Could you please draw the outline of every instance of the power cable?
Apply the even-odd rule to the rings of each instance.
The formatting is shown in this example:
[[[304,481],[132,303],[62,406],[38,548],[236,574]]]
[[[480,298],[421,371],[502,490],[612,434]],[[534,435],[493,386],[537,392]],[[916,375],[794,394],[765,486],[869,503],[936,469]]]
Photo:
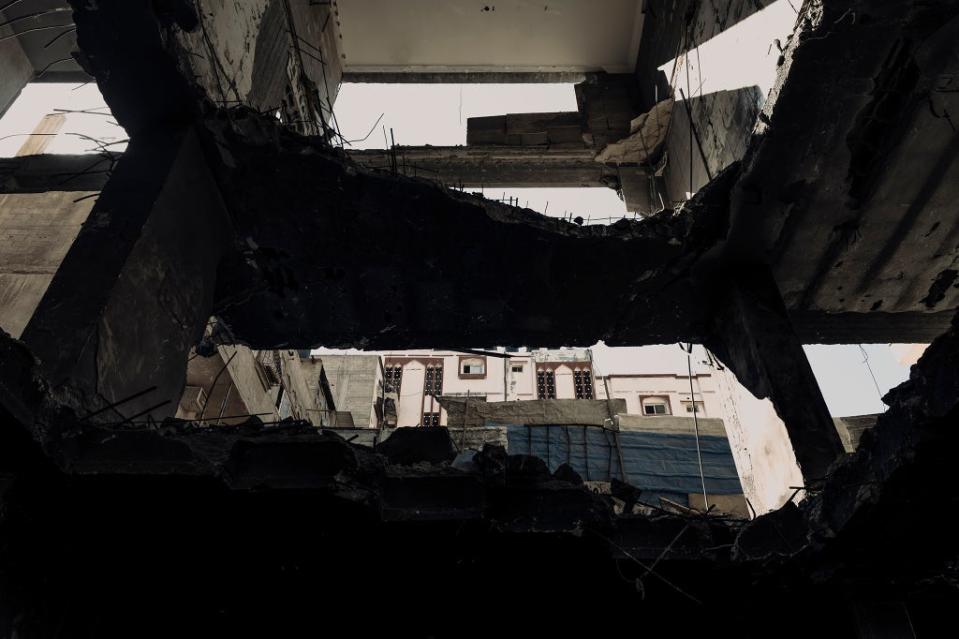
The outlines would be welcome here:
[[[696,402],[692,377],[691,356],[693,344],[689,343],[685,348],[681,343],[680,346],[687,354],[687,365],[690,393],[690,400],[692,405],[693,413],[698,468],[700,476],[705,509],[708,513],[709,506],[704,475],[700,437],[700,431],[698,421]]]

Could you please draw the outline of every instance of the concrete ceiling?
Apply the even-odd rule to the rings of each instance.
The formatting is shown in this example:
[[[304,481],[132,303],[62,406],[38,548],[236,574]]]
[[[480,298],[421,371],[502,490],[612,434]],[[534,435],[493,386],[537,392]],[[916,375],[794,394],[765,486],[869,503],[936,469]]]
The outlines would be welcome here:
[[[643,17],[641,0],[499,0],[403,0],[336,0],[345,72],[411,72],[490,71],[519,72],[542,71],[597,71],[628,73],[634,70],[642,29]]]
[[[0,23],[11,22],[9,33],[19,33],[18,41],[34,68],[34,77],[32,81],[82,81],[87,78],[77,63],[71,59],[71,53],[76,45],[76,36],[73,30],[72,11],[67,0],[32,0],[11,5],[0,0],[0,4],[9,7],[0,12]]]

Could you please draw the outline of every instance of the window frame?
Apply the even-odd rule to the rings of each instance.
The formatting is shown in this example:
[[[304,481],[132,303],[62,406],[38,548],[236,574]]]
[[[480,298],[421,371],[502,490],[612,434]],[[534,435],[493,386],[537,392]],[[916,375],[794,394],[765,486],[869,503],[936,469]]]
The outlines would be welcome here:
[[[458,375],[459,379],[486,379],[488,371],[487,357],[483,356],[467,355],[469,356],[459,356],[458,361]],[[464,366],[479,364],[482,368],[482,372],[475,373],[471,372],[464,372]]]
[[[537,399],[557,399],[556,391],[555,369],[550,367],[537,367],[535,380],[536,384]],[[541,384],[540,375],[543,379]]]
[[[641,414],[645,417],[653,417],[672,416],[673,413],[669,396],[665,395],[639,395],[640,402]],[[651,407],[656,406],[663,406],[666,411],[661,413],[655,412],[651,413],[647,412],[647,406]],[[649,400],[653,400],[651,403],[647,404]]]

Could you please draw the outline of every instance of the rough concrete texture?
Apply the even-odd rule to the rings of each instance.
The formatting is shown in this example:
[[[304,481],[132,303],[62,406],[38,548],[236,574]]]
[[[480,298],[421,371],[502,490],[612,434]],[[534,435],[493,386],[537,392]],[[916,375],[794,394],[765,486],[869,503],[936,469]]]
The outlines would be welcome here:
[[[440,344],[465,348],[508,340],[552,346],[605,339],[608,344],[700,341],[699,328],[706,320],[692,264],[719,239],[724,219],[722,196],[704,207],[698,199],[684,212],[605,226],[584,227],[470,195],[442,189],[433,182],[363,171],[340,156],[294,136],[278,135],[257,117],[237,112],[231,121],[246,133],[242,138],[224,125],[217,148],[231,150],[219,158],[219,178],[237,230],[234,256],[226,258],[219,271],[217,312],[240,338],[261,347],[296,345],[352,346],[366,349],[424,347]],[[595,287],[591,273],[608,272],[607,287]],[[702,192],[727,188],[733,173]],[[279,207],[274,194],[286,194]],[[363,268],[347,267],[358,260]]]
[[[595,162],[595,149],[584,147],[544,147],[500,146],[492,147],[479,145],[462,147],[414,147],[398,146],[395,150],[397,172],[403,175],[427,178],[445,185],[469,187],[478,190],[489,188],[530,188],[546,186],[595,188],[615,186],[620,182],[615,168]],[[350,158],[361,166],[382,171],[392,171],[394,151],[386,149],[349,151]]]
[[[867,431],[875,426],[878,415],[862,415],[860,416],[850,416],[833,419],[841,438],[844,448],[847,453],[855,452],[863,436]]]
[[[636,70],[637,82],[645,108],[649,108],[658,100],[670,96],[670,88],[668,80],[659,68],[683,51],[690,50],[728,29],[771,4],[775,0],[729,0],[725,2],[701,2],[697,0],[650,0],[646,5],[643,33]]]
[[[726,431],[746,499],[754,514],[764,514],[782,507],[786,502],[801,495],[796,493],[795,486],[803,486],[803,476],[796,460],[796,455],[784,423],[779,417],[771,401],[758,398],[742,385],[728,367],[716,372],[723,379],[721,397],[727,422]]]
[[[380,356],[376,355],[329,355],[325,354],[320,357],[304,359],[303,366],[308,370],[315,371],[309,375],[312,382],[318,382],[318,364],[325,370],[337,411],[349,411],[352,415],[353,423],[356,427],[363,428],[374,426],[375,406],[382,393],[381,385],[382,375]]]
[[[223,248],[222,230],[230,224],[202,159],[195,134],[181,130],[178,135],[144,135],[133,141],[116,168],[117,180],[106,185],[22,336],[42,362],[46,376],[69,403],[92,411],[155,386],[155,391],[124,405],[127,417],[148,409],[155,419],[174,413],[184,385],[186,355],[199,340],[210,315],[216,267]],[[137,309],[136,319],[131,318],[130,308]]]
[[[695,420],[691,417],[667,416],[647,417],[640,415],[618,415],[614,422],[619,429],[624,431],[633,430],[647,432],[669,433],[691,435],[696,433],[697,424],[699,435],[726,437],[727,433],[722,419],[701,417]]]
[[[94,205],[96,192],[52,191],[45,193],[0,194],[0,328],[18,338],[32,316],[48,286]]]
[[[33,66],[23,50],[18,38],[8,37],[14,32],[11,26],[2,26],[0,30],[0,80],[0,118],[4,114],[33,75]],[[0,11],[0,22],[6,21],[4,14]]]
[[[794,332],[772,276],[764,268],[753,265],[741,268],[727,274],[732,287],[724,301],[717,306],[715,331],[703,344],[735,373],[738,380],[758,398],[770,398],[787,431],[799,465],[807,484],[820,480],[827,475],[831,464],[843,454],[843,448],[816,379],[798,337]]]
[[[631,123],[629,136],[609,144],[599,152],[595,158],[597,162],[623,164],[641,164],[653,162],[657,155],[671,125],[671,114],[674,107],[674,101],[669,98],[656,104],[652,109],[633,119]]]
[[[951,556],[948,531],[932,533],[942,495],[925,482],[947,477],[959,386],[951,366],[941,366],[959,354],[959,329],[930,346],[909,382],[890,396],[891,407],[855,454],[836,469],[835,483],[811,495],[801,507],[791,506],[747,524],[672,515],[627,514],[619,497],[596,495],[570,477],[550,477],[542,461],[489,448],[475,458],[472,470],[454,470],[442,459],[393,465],[387,457],[297,422],[269,429],[252,424],[208,430],[170,421],[158,429],[108,431],[75,422],[66,412],[53,415],[26,348],[4,337],[0,385],[4,442],[1,471],[8,477],[0,535],[20,540],[16,556],[0,550],[0,580],[19,585],[14,595],[4,598],[0,621],[23,636],[42,636],[52,619],[70,629],[97,621],[100,636],[113,636],[140,624],[127,612],[153,610],[161,598],[142,596],[186,570],[192,575],[201,552],[213,581],[233,594],[242,556],[246,587],[275,561],[298,567],[306,581],[274,574],[273,588],[307,597],[315,569],[338,581],[387,575],[398,568],[391,554],[349,551],[347,566],[289,539],[289,530],[303,530],[338,545],[363,541],[362,550],[399,544],[409,556],[413,537],[424,543],[411,567],[429,569],[431,558],[472,548],[495,548],[512,560],[499,569],[526,575],[514,562],[540,556],[530,549],[562,539],[571,544],[560,564],[567,575],[591,564],[624,571],[629,587],[603,591],[634,610],[688,610],[693,596],[714,628],[749,629],[757,615],[782,614],[797,601],[840,603],[820,608],[819,624],[844,610],[835,594],[868,581],[869,591],[896,592],[921,602],[930,596],[904,585],[941,571]],[[209,624],[261,622],[259,614],[201,597],[166,606],[166,619],[174,624],[218,606],[224,616]],[[120,581],[103,579],[96,596],[110,595],[126,612],[101,618],[85,603],[90,589],[72,589],[73,574],[115,575],[121,570],[125,592],[137,585],[135,600],[118,591]],[[74,479],[64,484],[35,446],[23,437],[23,422],[43,413],[48,427],[46,449]],[[141,560],[134,571],[121,569],[130,556],[122,539],[154,544],[163,561]],[[879,569],[866,551],[883,552],[915,542],[918,525],[928,524],[923,550],[901,558],[890,552]],[[220,544],[198,544],[171,532],[187,524],[224,535]],[[540,567],[530,583],[539,583],[542,594],[561,600],[564,590]],[[75,534],[49,546],[46,540],[80,516],[87,522]],[[229,530],[256,531],[260,550],[236,544]],[[745,596],[757,606],[730,615]],[[490,556],[485,553],[465,565],[489,566]],[[451,602],[472,590],[459,582]],[[282,560],[262,548],[289,549]],[[94,549],[99,571],[85,570]],[[229,486],[235,497],[225,501],[219,486]],[[261,592],[256,601],[269,608],[274,602]],[[797,619],[791,626],[806,633],[812,629]],[[457,529],[456,545],[440,541]],[[917,480],[929,494],[908,489]],[[472,573],[477,587],[490,577]],[[117,516],[117,499],[129,505]],[[519,540],[528,536],[536,542],[529,548]],[[643,571],[656,560],[655,575]],[[266,543],[284,536],[288,544]],[[416,569],[404,578],[417,582]],[[288,621],[302,623],[295,611]]]
[[[664,198],[674,206],[688,198],[686,193],[695,193],[728,166],[744,157],[759,113],[762,96],[757,87],[749,87],[730,91],[721,91],[677,101],[673,107],[666,144],[667,163],[664,172],[665,191]]]
[[[955,129],[945,114],[959,109],[953,84],[959,65],[954,49],[959,31],[959,8],[953,3],[872,3],[851,1],[808,3],[798,31],[785,48],[779,79],[763,109],[761,136],[748,155],[742,181],[736,186],[732,208],[731,249],[771,263],[787,306],[797,311],[927,313],[959,307],[959,290],[948,284],[957,258],[956,239],[959,219],[947,213],[954,208],[959,180]]]
[[[490,402],[460,397],[439,397],[439,402],[447,412],[450,427],[477,427],[489,424],[577,424],[601,426],[615,416],[626,412],[626,403],[625,399],[601,400],[545,399],[504,402]]]

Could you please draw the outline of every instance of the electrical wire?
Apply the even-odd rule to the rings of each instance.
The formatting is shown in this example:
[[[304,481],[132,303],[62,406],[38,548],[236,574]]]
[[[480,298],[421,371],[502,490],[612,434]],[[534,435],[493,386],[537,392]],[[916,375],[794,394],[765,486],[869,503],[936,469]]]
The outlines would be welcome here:
[[[692,407],[693,413],[696,447],[698,466],[700,476],[705,510],[709,512],[709,506],[704,475],[700,437],[700,433],[694,389],[692,378],[691,356],[693,344],[689,343],[687,347],[680,346],[687,353],[687,364],[690,393],[690,400]]]
[[[862,344],[858,345],[858,346],[864,358],[862,362],[866,367],[873,382],[880,401],[885,406],[884,402],[882,400],[882,392],[869,362],[869,356]]]

